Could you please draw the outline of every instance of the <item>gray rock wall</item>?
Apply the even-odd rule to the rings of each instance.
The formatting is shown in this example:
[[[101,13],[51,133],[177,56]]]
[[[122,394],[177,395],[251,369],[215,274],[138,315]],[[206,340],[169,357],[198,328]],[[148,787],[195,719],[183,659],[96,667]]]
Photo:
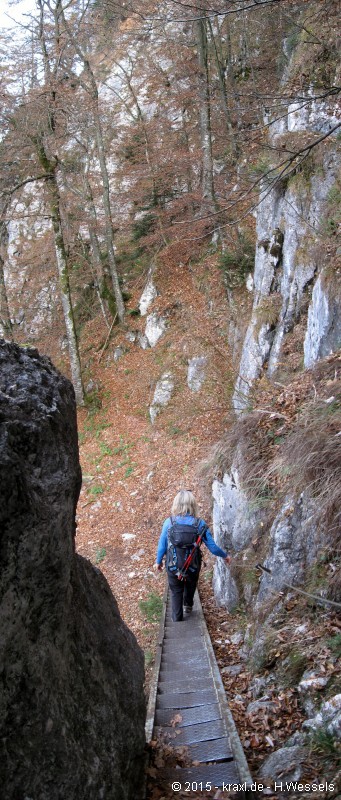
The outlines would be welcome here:
[[[336,348],[341,346],[341,284],[340,279],[337,284],[328,281],[328,276],[323,272],[319,276],[314,286],[311,303],[309,308],[306,333],[304,343],[304,366],[308,368],[312,366],[315,362],[333,352]]]
[[[256,508],[250,501],[241,484],[237,463],[240,459],[240,454],[238,453],[229,473],[225,473],[222,479],[213,481],[213,526],[214,538],[221,547],[233,554],[239,553],[248,547],[254,535],[262,515],[261,510]],[[236,581],[228,568],[220,560],[216,559],[213,578],[213,588],[216,599],[219,605],[224,606],[231,610],[239,604],[240,596]]]
[[[94,800],[100,798],[132,800],[142,794],[144,731],[143,657],[134,637],[121,619],[116,602],[103,575],[88,562],[74,553],[75,512],[81,481],[78,453],[74,394],[71,384],[56,371],[48,359],[40,357],[37,351],[1,343],[0,348],[0,652],[0,775],[2,796],[9,800],[28,798],[35,800]]]
[[[262,573],[257,594],[256,603],[260,605],[271,596],[273,591],[280,592],[287,584],[300,585],[304,579],[307,568],[316,560],[317,550],[317,534],[314,511],[314,505],[309,497],[303,495],[297,500],[291,496],[286,499],[270,530],[268,555],[264,562],[264,566],[270,571]]]
[[[257,241],[254,278],[254,298],[252,314],[244,341],[233,399],[234,409],[239,412],[247,408],[253,382],[260,376],[265,365],[270,376],[275,374],[281,361],[283,344],[286,336],[299,321],[305,294],[310,302],[304,353],[304,366],[310,366],[320,357],[336,350],[340,345],[341,295],[335,292],[335,276],[321,273],[321,257],[316,246],[316,237],[325,213],[328,195],[339,174],[340,160],[332,150],[326,153],[318,174],[309,177],[298,175],[287,185],[280,183],[271,190],[265,185],[262,190],[260,202],[257,213]],[[309,287],[316,282],[311,300],[308,295]]]

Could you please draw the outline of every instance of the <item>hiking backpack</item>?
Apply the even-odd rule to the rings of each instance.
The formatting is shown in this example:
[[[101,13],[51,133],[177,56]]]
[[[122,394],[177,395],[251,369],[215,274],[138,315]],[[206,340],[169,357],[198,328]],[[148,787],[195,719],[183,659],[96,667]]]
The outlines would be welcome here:
[[[200,569],[202,558],[200,547],[194,547],[199,535],[199,526],[200,520],[196,519],[193,524],[177,523],[171,516],[171,525],[168,531],[168,545],[166,559],[166,568],[170,573],[179,574],[183,568],[187,558],[194,548],[195,552],[188,568],[188,572],[193,575],[198,573]],[[208,529],[206,525],[204,530],[201,526],[200,536]]]

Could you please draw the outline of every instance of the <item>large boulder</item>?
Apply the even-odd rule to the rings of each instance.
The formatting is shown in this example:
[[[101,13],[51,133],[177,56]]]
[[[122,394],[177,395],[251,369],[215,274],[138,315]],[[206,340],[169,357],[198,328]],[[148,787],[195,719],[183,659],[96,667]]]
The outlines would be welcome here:
[[[7,800],[61,800],[134,799],[141,796],[144,742],[143,657],[134,637],[121,619],[116,602],[103,575],[87,561],[75,554],[75,510],[81,484],[74,393],[70,382],[56,371],[51,362],[36,351],[0,342],[0,532],[0,772],[2,795]]]

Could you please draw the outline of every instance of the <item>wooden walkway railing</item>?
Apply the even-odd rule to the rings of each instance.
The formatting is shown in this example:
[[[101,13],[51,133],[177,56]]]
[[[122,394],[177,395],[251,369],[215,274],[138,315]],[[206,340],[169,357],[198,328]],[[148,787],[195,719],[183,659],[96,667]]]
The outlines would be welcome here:
[[[184,789],[188,786],[200,789],[209,788],[225,788],[236,784],[244,786],[238,795],[248,797],[252,780],[244,753],[226,698],[225,692],[202,611],[200,600],[196,592],[193,612],[189,618],[180,623],[173,623],[171,619],[170,599],[166,591],[158,642],[158,649],[149,700],[146,725],[146,737],[148,742],[159,736],[170,740],[175,746],[187,746],[189,762],[200,762],[194,766],[175,768],[163,768],[160,772],[160,781],[171,786],[174,781]]]

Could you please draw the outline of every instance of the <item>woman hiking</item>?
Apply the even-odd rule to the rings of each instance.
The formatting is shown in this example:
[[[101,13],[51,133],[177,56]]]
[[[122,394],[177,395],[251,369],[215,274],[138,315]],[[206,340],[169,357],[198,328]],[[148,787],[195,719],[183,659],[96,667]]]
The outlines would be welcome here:
[[[172,621],[180,621],[189,616],[192,610],[195,591],[198,581],[201,563],[201,555],[200,548],[196,546],[193,558],[183,578],[178,577],[199,536],[213,555],[223,558],[228,565],[232,558],[217,546],[205,521],[199,517],[198,505],[192,492],[188,490],[180,490],[174,498],[171,510],[171,516],[164,521],[158,544],[156,562],[158,571],[162,571],[163,567],[162,561],[165,555],[169,587],[171,592],[172,614]]]

